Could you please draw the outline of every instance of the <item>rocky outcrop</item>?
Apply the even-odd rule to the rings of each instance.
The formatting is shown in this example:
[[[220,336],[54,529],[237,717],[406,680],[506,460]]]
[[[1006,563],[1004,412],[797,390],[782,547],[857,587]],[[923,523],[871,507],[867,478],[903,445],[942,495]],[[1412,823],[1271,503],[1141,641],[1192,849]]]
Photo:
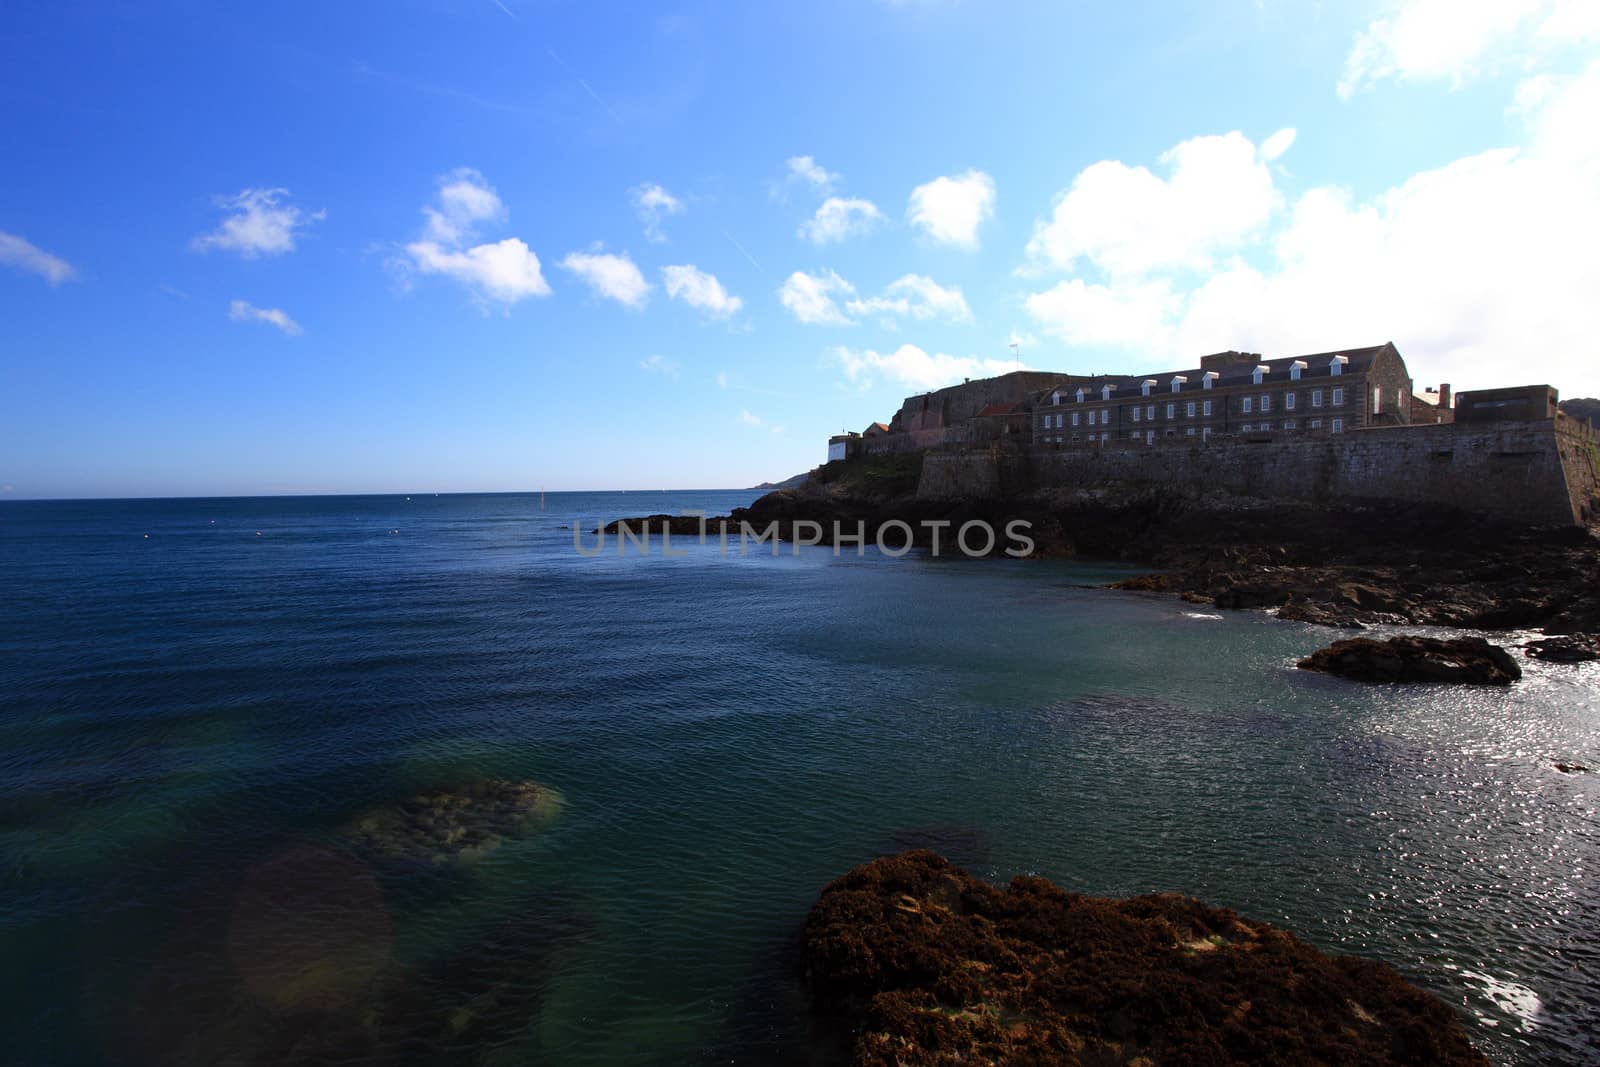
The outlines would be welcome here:
[[[420,793],[393,807],[373,811],[356,820],[345,832],[346,839],[361,850],[383,858],[436,864],[480,856],[500,846],[507,839],[535,832],[558,814],[564,801],[556,790],[536,782],[490,779]]]
[[[851,1063],[865,1067],[974,1063],[1079,1064],[1248,1063],[1484,1064],[1449,1008],[1380,962],[1324,954],[1283,931],[1192,899],[1171,895],[1112,900],[1069,893],[1038,877],[1018,877],[1003,889],[980,881],[931,852],[914,851],[869,862],[827,886],[808,918],[803,935],[804,973],[816,1011],[844,1023]]]
[[[1526,654],[1533,658],[1559,663],[1575,663],[1592,661],[1600,658],[1600,639],[1590,635],[1561,635],[1544,638],[1527,643],[1523,647]]]
[[[1417,636],[1399,636],[1383,642],[1362,637],[1342,640],[1299,661],[1298,668],[1328,673],[1363,682],[1405,682],[1446,683],[1508,686],[1523,675],[1514,658],[1503,649],[1480,638],[1441,639]]]

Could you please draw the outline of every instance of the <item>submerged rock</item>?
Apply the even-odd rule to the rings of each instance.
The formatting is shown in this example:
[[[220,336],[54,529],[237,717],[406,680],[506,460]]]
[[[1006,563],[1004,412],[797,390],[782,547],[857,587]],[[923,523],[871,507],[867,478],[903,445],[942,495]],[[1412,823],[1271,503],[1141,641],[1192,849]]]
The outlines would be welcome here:
[[[560,811],[563,801],[558,791],[537,782],[489,779],[465,785],[421,793],[395,807],[372,812],[358,819],[346,832],[347,838],[360,848],[388,858],[439,863],[478,856],[497,848],[506,839],[537,831]]]
[[[1565,762],[1555,762],[1553,768],[1562,773],[1572,774],[1575,773],[1587,773],[1591,770],[1586,766],[1581,764]]]
[[[803,966],[815,1008],[849,1028],[850,1059],[856,1066],[985,1063],[1069,1064],[1262,1063],[1484,1064],[1446,1004],[1408,984],[1389,966],[1360,958],[1328,956],[1273,927],[1174,894],[1112,901],[1069,893],[1038,877],[1018,877],[1003,890],[980,881],[931,852],[916,851],[871,861],[828,885],[810,914],[804,931]]]
[[[1600,639],[1586,635],[1563,635],[1547,637],[1527,643],[1523,647],[1527,655],[1533,658],[1559,663],[1574,663],[1592,661],[1600,658]]]
[[[1417,636],[1400,636],[1383,641],[1366,638],[1354,638],[1338,641],[1298,662],[1298,668],[1324,672],[1359,681],[1374,682],[1416,682],[1491,685],[1508,685],[1521,677],[1521,670],[1511,655],[1502,648],[1477,637],[1442,639]]]

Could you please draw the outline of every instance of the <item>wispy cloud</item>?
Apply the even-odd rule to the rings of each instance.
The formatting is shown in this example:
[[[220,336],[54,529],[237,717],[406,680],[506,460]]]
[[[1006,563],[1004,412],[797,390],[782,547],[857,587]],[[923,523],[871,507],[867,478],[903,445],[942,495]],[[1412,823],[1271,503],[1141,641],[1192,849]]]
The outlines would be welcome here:
[[[747,410],[741,410],[738,416],[738,422],[743,425],[754,427],[759,427],[764,424],[761,418]]]
[[[831,269],[814,274],[800,271],[793,272],[779,290],[780,303],[800,322],[811,325],[850,325],[852,320],[842,312],[834,296],[849,296],[856,291],[852,284]]]
[[[39,275],[51,285],[56,286],[65,281],[73,280],[77,275],[76,269],[64,259],[44,251],[20,236],[0,231],[0,264],[28,273]]]
[[[229,317],[232,321],[265,323],[274,326],[287,335],[297,336],[303,333],[302,327],[283,311],[277,308],[257,308],[245,300],[235,299],[230,304]]]
[[[646,238],[655,243],[665,242],[666,236],[660,227],[665,217],[684,213],[686,209],[684,202],[670,193],[659,184],[644,184],[635,187],[629,191],[630,199],[638,216],[643,224]]]
[[[693,265],[671,265],[662,268],[664,286],[669,297],[679,300],[716,318],[730,318],[744,306],[742,299],[729,293],[714,275],[700,270]]]
[[[642,309],[646,305],[652,287],[626,253],[620,255],[594,251],[569,253],[559,264],[563,269],[578,275],[595,293],[634,310]]]
[[[883,218],[882,212],[870,201],[859,198],[830,197],[820,205],[813,217],[799,227],[799,236],[819,245],[842,241],[850,237],[870,232]]]
[[[217,249],[236,252],[245,258],[283,254],[293,250],[299,233],[311,224],[327,217],[324,209],[309,213],[287,202],[290,192],[283,188],[248,188],[235,195],[215,197],[216,204],[228,212],[216,230],[193,238],[189,245],[194,251],[201,252]]]
[[[656,374],[675,379],[679,377],[681,367],[678,363],[659,354],[653,354],[640,361],[639,367],[648,373]]]

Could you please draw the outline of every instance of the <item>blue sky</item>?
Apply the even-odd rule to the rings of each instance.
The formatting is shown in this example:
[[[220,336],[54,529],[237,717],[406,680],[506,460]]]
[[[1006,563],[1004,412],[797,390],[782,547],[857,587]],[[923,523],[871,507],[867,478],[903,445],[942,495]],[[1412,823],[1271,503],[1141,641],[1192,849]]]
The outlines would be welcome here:
[[[1282,355],[1395,340],[1419,381],[1468,388],[1548,380],[1568,396],[1600,394],[1594,342],[1600,283],[1600,4],[1579,0],[1071,5],[929,0],[643,6],[493,0],[397,4],[115,5],[21,2],[0,30],[0,495],[39,496],[739,486],[790,475],[821,461],[828,433],[888,418],[904,395],[1008,366],[1127,372],[1185,364],[1224,347]]]

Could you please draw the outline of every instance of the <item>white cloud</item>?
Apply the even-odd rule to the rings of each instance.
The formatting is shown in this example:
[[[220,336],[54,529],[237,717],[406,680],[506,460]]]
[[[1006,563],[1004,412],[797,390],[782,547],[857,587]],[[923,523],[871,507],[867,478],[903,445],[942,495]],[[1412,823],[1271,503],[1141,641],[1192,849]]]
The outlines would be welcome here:
[[[298,232],[310,224],[325,218],[325,211],[307,213],[286,201],[290,191],[280,188],[266,189],[246,189],[231,197],[216,197],[216,204],[229,212],[214,232],[192,238],[190,245],[195,252],[217,249],[237,252],[245,258],[280,254],[294,250]]]
[[[684,213],[686,209],[684,202],[671,194],[659,184],[644,184],[631,189],[629,195],[638,216],[643,224],[646,238],[655,243],[665,242],[666,238],[660,226],[665,217]]]
[[[840,175],[827,171],[810,155],[790,157],[786,164],[788,181],[803,183],[823,194],[830,193],[840,179]]]
[[[1051,219],[1037,223],[1026,253],[1035,265],[1072,270],[1081,257],[1111,275],[1138,275],[1166,268],[1207,269],[1217,250],[1234,245],[1265,225],[1281,202],[1265,157],[1238,131],[1221,136],[1201,136],[1180,143],[1159,158],[1170,170],[1170,178],[1158,177],[1147,168],[1106,160],[1084,169],[1056,199]],[[1287,149],[1281,133],[1272,148]]]
[[[653,354],[640,361],[640,368],[646,372],[653,373],[676,379],[680,372],[680,365],[676,362],[658,354]]]
[[[1516,61],[1519,56],[1556,49],[1579,42],[1600,39],[1600,7],[1591,0],[1405,0],[1391,16],[1374,20],[1355,38],[1336,89],[1345,98],[1386,78],[1404,81],[1445,81],[1457,88],[1485,70]]]
[[[1087,283],[1081,279],[1072,279],[1026,298],[1025,307],[1044,329],[1074,345],[1135,348],[1162,352],[1168,345],[1168,321],[1177,306],[1177,300],[1166,282],[1126,282],[1111,286]]]
[[[303,331],[299,325],[281,309],[273,308],[258,308],[243,300],[235,299],[230,303],[229,318],[234,321],[261,322],[273,325],[287,335],[292,336],[300,335]]]
[[[527,297],[542,297],[550,294],[538,257],[522,239],[512,238],[469,246],[484,223],[504,221],[508,214],[499,196],[477,171],[462,167],[440,178],[436,204],[422,208],[426,220],[422,238],[404,246],[408,257],[403,269],[449,277],[466,286],[480,304],[498,303],[507,307]]]
[[[978,230],[981,223],[994,215],[996,198],[995,182],[988,174],[974,169],[954,177],[944,176],[915,188],[910,195],[907,213],[909,221],[935,241],[970,249],[978,247]]]
[[[1418,382],[1450,381],[1461,389],[1548,381],[1568,396],[1600,394],[1600,365],[1593,359],[1593,338],[1600,333],[1600,262],[1591,251],[1600,244],[1600,127],[1592,119],[1600,105],[1599,60],[1578,76],[1556,83],[1528,115],[1526,146],[1487,150],[1413,176],[1366,200],[1331,185],[1304,192],[1265,241],[1239,241],[1212,277],[1186,285],[1183,275],[1113,278],[1105,286],[1074,279],[1028,298],[1026,308],[1045,329],[1073,344],[1128,350],[1131,370],[1192,362],[1196,354],[1228,348],[1286,354],[1394,340]]]
[[[729,294],[714,275],[704,272],[692,265],[673,265],[662,267],[663,282],[669,298],[680,300],[716,318],[729,318],[742,308],[742,299]]]
[[[747,410],[743,410],[739,413],[738,420],[742,425],[758,427],[762,425],[762,420],[757,416]]]
[[[940,317],[959,322],[971,321],[972,315],[960,287],[945,288],[927,276],[907,274],[889,284],[880,296],[864,300],[850,300],[846,305],[848,312],[857,315],[877,314],[926,320]]]
[[[0,264],[40,276],[53,286],[75,278],[78,272],[66,261],[39,248],[20,236],[0,231]]]
[[[1293,144],[1297,135],[1296,129],[1292,127],[1287,127],[1277,131],[1266,139],[1260,147],[1259,152],[1261,160],[1268,162],[1274,161],[1284,154]]]
[[[840,346],[831,351],[832,358],[841,366],[850,381],[869,385],[876,376],[913,389],[926,390],[958,383],[965,378],[989,377],[1018,369],[1016,361],[953,356],[942,353],[930,354],[918,346],[903,343],[896,351],[887,354],[868,349],[856,350]]]
[[[558,264],[564,269],[578,275],[597,294],[636,310],[645,307],[651,287],[636,266],[626,254],[618,255],[599,252],[571,252]]]
[[[814,216],[801,225],[798,235],[818,245],[841,241],[849,237],[869,232],[884,216],[871,201],[858,198],[828,197],[817,210]]]
[[[539,259],[521,239],[507,238],[497,243],[487,243],[463,250],[446,249],[430,241],[415,242],[406,246],[414,267],[423,273],[438,273],[452,278],[474,290],[478,299],[510,305],[528,297],[548,296],[551,290],[543,277]]]
[[[722,389],[727,389],[729,382],[728,377],[725,371],[720,371],[715,375],[715,380],[718,387]]]
[[[831,270],[814,275],[799,271],[792,273],[779,290],[780,302],[801,323],[816,325],[849,325],[852,321],[840,310],[833,294],[845,295],[854,293],[854,287],[846,280]]]
[[[456,245],[471,239],[482,222],[501,221],[506,217],[506,208],[497,193],[475,169],[459,168],[439,178],[438,206],[423,208],[427,222],[425,235],[427,239],[446,245]]]

